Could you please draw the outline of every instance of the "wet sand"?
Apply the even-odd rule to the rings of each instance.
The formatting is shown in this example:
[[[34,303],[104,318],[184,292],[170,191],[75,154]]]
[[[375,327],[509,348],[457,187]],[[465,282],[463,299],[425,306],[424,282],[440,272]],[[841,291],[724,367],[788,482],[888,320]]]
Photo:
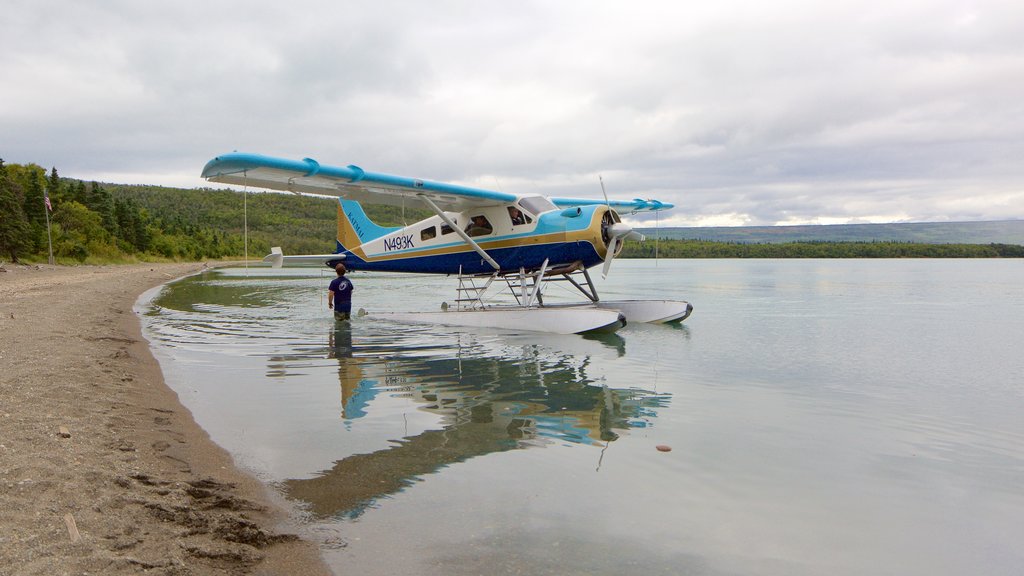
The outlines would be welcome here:
[[[235,467],[229,454],[211,441],[165,383],[131,307],[146,289],[203,269],[203,263],[65,267],[4,265],[0,275],[0,575],[113,574],[221,575],[330,574],[314,545],[276,530],[285,516],[264,485]]]

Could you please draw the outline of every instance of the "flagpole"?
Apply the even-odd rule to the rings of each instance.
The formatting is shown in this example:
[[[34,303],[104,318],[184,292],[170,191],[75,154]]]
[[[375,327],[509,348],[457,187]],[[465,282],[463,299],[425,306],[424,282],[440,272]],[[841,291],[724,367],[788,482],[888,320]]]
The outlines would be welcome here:
[[[49,257],[48,261],[49,265],[55,265],[52,247],[52,240],[49,214],[51,206],[48,195],[48,187],[44,185],[44,213],[46,217],[47,231],[48,239]]]

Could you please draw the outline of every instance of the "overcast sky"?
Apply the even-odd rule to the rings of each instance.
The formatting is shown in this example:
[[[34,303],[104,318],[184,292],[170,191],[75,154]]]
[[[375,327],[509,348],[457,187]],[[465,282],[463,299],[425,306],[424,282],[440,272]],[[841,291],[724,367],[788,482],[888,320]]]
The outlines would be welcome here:
[[[1024,3],[1018,0],[801,2],[571,1],[352,1],[195,2],[5,0],[0,21],[0,156],[8,163],[37,163],[69,177],[108,182],[206,187],[198,173],[213,156],[233,150],[293,158],[311,157],[327,165],[357,164],[367,170],[514,192],[600,197],[599,174],[613,198],[655,197],[678,205],[660,218],[663,225],[723,225],[1024,219]]]

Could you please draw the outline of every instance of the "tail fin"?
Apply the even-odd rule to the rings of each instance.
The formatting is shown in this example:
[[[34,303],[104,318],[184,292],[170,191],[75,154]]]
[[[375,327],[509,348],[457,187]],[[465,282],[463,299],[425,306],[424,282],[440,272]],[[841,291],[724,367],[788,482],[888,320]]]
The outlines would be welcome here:
[[[388,228],[382,227],[371,221],[358,202],[351,200],[339,199],[338,214],[338,226],[337,237],[340,251],[351,250],[367,242],[400,229],[400,227]]]

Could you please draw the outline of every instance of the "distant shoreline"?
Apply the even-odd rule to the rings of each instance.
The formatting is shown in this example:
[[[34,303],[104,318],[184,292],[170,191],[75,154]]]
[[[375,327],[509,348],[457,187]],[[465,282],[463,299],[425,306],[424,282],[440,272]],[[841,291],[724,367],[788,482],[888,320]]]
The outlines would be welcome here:
[[[1024,258],[1024,246],[1013,244],[943,244],[888,241],[851,242],[811,241],[779,242],[754,242],[669,239],[649,239],[642,243],[626,243],[621,254],[622,258],[684,258],[688,259],[711,258],[767,258],[771,259],[814,258],[837,259],[861,258]]]
[[[930,244],[1005,244],[1024,245],[1024,220],[993,221],[937,222],[805,225],[714,227],[640,227],[636,229],[651,239],[702,240],[709,241],[754,243],[823,242],[904,242]]]

